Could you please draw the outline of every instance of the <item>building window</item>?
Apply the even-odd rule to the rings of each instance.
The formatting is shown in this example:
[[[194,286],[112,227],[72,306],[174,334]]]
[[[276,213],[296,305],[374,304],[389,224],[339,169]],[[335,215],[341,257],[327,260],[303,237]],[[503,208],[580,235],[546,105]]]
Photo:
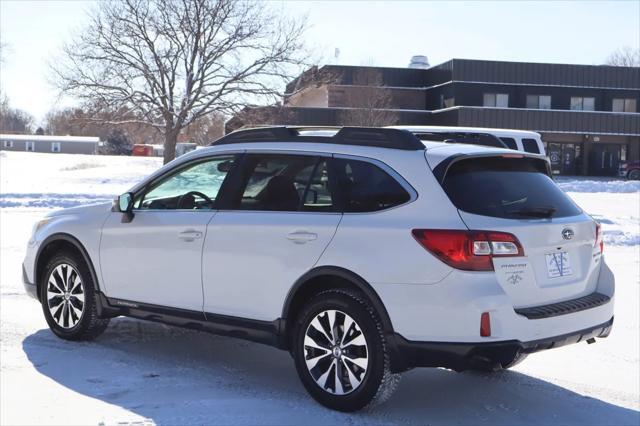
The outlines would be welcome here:
[[[508,108],[508,94],[485,93],[483,100],[483,106],[488,107]]]
[[[5,140],[3,143],[4,148],[13,148],[14,146],[13,141],[9,140]]]
[[[453,98],[450,98],[444,99],[444,106],[445,108],[449,108],[455,106],[455,98],[451,97]]]
[[[32,141],[26,141],[25,146],[26,151],[30,152],[34,152],[35,150],[35,143]]]
[[[52,142],[51,145],[51,151],[55,153],[56,153],[60,152],[61,146],[60,147],[60,142]]]
[[[637,112],[636,103],[636,99],[613,99],[612,112]]]
[[[570,110],[592,111],[596,110],[595,109],[595,98],[591,97],[571,97],[571,101]]]
[[[526,102],[526,107],[530,109],[551,109],[551,96],[547,95],[527,95]]]

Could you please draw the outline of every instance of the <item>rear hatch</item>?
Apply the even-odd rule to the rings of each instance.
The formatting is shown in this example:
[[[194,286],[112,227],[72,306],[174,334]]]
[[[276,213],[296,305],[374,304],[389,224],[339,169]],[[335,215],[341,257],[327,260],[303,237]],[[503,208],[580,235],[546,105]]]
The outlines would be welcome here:
[[[493,265],[498,281],[510,298],[515,308],[536,306],[564,301],[584,296],[595,291],[600,264],[601,248],[598,240],[598,227],[592,218],[583,212],[551,179],[547,161],[539,157],[513,154],[489,155],[463,155],[447,163],[444,171],[442,166],[434,171],[447,195],[458,209],[461,218],[470,230],[495,231],[509,233],[516,237],[522,247],[523,256],[493,256]]]

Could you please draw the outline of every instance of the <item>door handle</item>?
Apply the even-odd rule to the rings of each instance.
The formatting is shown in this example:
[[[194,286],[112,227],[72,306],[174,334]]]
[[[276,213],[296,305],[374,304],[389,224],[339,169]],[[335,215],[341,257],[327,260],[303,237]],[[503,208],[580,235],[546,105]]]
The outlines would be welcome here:
[[[202,232],[194,230],[188,230],[181,232],[178,234],[178,238],[184,241],[189,242],[193,241],[202,237]]]
[[[287,234],[287,239],[297,244],[303,244],[317,239],[318,234],[305,231],[294,231]]]

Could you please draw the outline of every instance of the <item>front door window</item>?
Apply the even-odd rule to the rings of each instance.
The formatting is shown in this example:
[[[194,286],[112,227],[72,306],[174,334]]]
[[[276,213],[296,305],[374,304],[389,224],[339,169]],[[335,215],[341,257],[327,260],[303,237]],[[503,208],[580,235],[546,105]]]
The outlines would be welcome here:
[[[135,204],[137,209],[148,210],[211,210],[215,208],[216,199],[225,178],[235,160],[235,156],[225,156],[199,162],[192,164],[155,184],[149,191],[139,197]]]

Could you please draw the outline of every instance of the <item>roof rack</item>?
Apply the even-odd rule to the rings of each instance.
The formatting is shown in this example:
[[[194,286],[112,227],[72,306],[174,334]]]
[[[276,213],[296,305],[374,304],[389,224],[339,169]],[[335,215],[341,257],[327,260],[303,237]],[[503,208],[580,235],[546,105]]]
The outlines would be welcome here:
[[[476,145],[487,146],[510,149],[506,144],[495,135],[488,133],[461,131],[421,131],[412,133],[419,139],[424,139],[436,141],[442,141],[448,143],[460,143]]]
[[[385,148],[404,150],[424,150],[426,146],[412,133],[405,130],[385,128],[361,127],[293,126],[274,126],[272,127],[262,127],[239,130],[231,133],[211,143],[211,146],[241,143],[278,142],[297,142],[324,143]],[[336,131],[330,136],[317,134],[323,131]]]

